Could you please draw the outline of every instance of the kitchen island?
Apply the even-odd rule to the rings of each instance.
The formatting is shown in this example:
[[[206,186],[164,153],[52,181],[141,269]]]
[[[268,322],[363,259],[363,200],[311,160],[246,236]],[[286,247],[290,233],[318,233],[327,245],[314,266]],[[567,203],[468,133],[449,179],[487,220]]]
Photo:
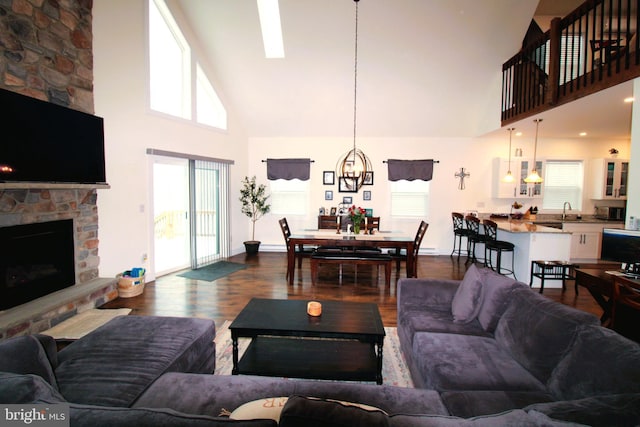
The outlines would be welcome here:
[[[531,262],[535,260],[560,261],[570,261],[571,245],[571,233],[555,228],[533,224],[531,221],[511,220],[496,220],[498,226],[497,239],[510,242],[515,245],[514,265],[513,269],[517,279],[529,285],[531,269]],[[545,288],[562,288],[562,281],[545,281]],[[533,287],[539,288],[540,284],[539,279],[534,279]],[[509,258],[503,258],[503,264],[508,266]]]

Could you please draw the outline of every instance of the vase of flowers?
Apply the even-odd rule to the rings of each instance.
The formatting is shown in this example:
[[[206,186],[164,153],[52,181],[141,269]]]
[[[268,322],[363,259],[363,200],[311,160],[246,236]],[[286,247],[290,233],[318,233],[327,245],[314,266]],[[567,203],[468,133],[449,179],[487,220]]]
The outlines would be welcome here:
[[[348,210],[348,215],[352,222],[354,234],[359,234],[362,221],[365,217],[366,212],[363,208],[352,205]]]

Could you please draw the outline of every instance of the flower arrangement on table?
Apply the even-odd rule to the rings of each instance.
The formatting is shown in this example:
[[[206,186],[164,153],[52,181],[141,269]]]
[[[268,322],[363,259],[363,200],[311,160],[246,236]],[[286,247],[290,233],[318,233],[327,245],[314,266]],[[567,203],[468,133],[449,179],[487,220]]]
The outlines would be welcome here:
[[[348,215],[352,222],[353,226],[353,230],[355,234],[359,234],[361,224],[366,215],[366,210],[360,207],[353,206],[349,207],[348,211]]]

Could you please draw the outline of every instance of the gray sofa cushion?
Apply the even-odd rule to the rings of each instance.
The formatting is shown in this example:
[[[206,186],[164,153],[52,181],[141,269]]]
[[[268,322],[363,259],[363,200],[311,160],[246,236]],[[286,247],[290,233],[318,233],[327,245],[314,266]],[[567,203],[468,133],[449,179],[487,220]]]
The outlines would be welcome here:
[[[636,427],[640,425],[640,393],[633,394],[602,396],[595,398],[590,398],[534,404],[523,409],[528,410],[535,410],[545,414],[555,419],[587,424],[596,427],[608,427],[612,426],[621,427]]]
[[[448,413],[436,391],[430,390],[406,388],[381,385],[340,382],[296,380],[285,380],[274,378],[243,375],[203,375],[179,373],[166,373],[152,384],[135,403],[133,407],[148,407],[167,408],[186,413],[219,415],[223,410],[231,412],[243,404],[254,400],[273,397],[297,395],[364,403],[381,409],[388,413],[404,412],[409,413],[419,413],[444,414]]]
[[[56,390],[40,376],[31,374],[18,374],[14,373],[0,372],[0,403],[7,404],[16,404],[40,402],[55,403],[65,402],[65,400],[57,390]]]
[[[366,410],[355,406],[345,405],[337,402],[319,399],[310,398],[299,396],[290,396],[281,413],[279,426],[284,427],[324,427],[328,426],[339,427],[384,427],[388,426],[387,416],[384,412]]]
[[[548,383],[549,390],[560,400],[570,400],[599,395],[629,393],[640,393],[640,345],[606,328],[598,326],[582,326],[579,330],[576,340],[569,353],[559,362]]]
[[[215,360],[215,326],[213,321],[207,319],[170,317],[136,316],[119,316],[89,334],[63,349],[59,354],[59,366],[56,372],[60,391],[68,401],[76,403],[110,406],[128,407],[154,381],[164,373],[173,371],[184,372],[211,373],[211,365],[203,362],[203,358]]]
[[[441,397],[450,414],[456,416],[464,418],[486,415],[495,414],[514,409],[520,409],[535,403],[548,402],[554,401],[552,397],[548,392],[534,391],[493,391],[480,390],[476,391],[454,391],[441,393]]]
[[[441,391],[458,390],[545,391],[545,386],[513,359],[511,355],[499,347],[494,339],[485,337],[451,334],[420,332],[415,335],[413,344],[412,355],[417,372],[424,381],[427,388]]]
[[[389,416],[389,425],[393,427],[504,427],[565,427],[582,425],[551,419],[546,415],[536,411],[511,410],[507,412],[465,419],[456,417],[452,417],[425,415],[406,415],[402,414]]]
[[[593,315],[555,302],[528,288],[517,288],[512,291],[509,306],[499,321],[495,333],[497,344],[529,372],[541,381],[546,383],[555,367],[561,359],[568,352],[572,345],[579,326],[584,324],[599,325],[599,319]]]
[[[527,286],[522,283],[503,275],[501,275],[489,269],[484,268],[480,270],[482,277],[484,292],[483,300],[478,315],[478,320],[483,329],[490,333],[494,332],[500,318],[508,306],[510,295],[513,289],[522,286]]]
[[[46,351],[50,341],[54,343],[53,338],[44,336],[29,335],[27,336],[21,336],[9,339],[0,343],[0,371],[5,372],[10,372],[18,374],[33,374],[41,377],[56,389],[57,387],[56,377],[54,374],[50,358],[56,356],[50,355]]]
[[[451,306],[452,315],[455,323],[467,323],[476,319],[482,305],[483,291],[483,278],[478,268],[473,264],[467,271],[454,296]]]
[[[98,427],[102,426],[109,427],[113,426],[124,427],[251,427],[277,427],[277,423],[273,420],[249,420],[243,421],[231,420],[227,418],[188,414],[181,413],[167,409],[131,408],[123,408],[70,404],[70,424],[75,427]]]
[[[465,323],[456,323],[450,310],[443,311],[439,310],[408,310],[398,315],[398,330],[403,329],[410,338],[417,332],[435,332],[487,336],[493,336],[485,331],[477,320]]]

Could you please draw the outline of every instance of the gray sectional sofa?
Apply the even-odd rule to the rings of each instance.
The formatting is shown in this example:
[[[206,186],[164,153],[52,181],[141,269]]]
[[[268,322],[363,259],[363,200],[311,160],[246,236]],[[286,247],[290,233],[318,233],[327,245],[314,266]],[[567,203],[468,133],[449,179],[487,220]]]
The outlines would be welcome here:
[[[534,409],[554,417],[587,424],[610,425],[640,425],[640,345],[602,327],[595,316],[552,301],[519,282],[489,270],[472,266],[461,281],[426,279],[401,279],[398,284],[398,335],[416,387],[437,390],[450,414],[461,417],[470,417],[501,412],[517,408]]]
[[[72,426],[352,426],[487,426],[640,425],[640,349],[638,345],[598,326],[596,318],[549,301],[512,280],[472,267],[463,282],[422,279],[401,279],[398,284],[398,333],[416,385],[415,389],[343,382],[309,381],[260,377],[215,375],[215,325],[211,320],[186,318],[124,316],[115,319],[58,352],[53,338],[42,335],[24,336],[0,342],[0,404],[29,404],[67,405]],[[264,412],[265,405],[279,413],[277,422]],[[382,411],[348,405],[344,401],[372,406]]]

